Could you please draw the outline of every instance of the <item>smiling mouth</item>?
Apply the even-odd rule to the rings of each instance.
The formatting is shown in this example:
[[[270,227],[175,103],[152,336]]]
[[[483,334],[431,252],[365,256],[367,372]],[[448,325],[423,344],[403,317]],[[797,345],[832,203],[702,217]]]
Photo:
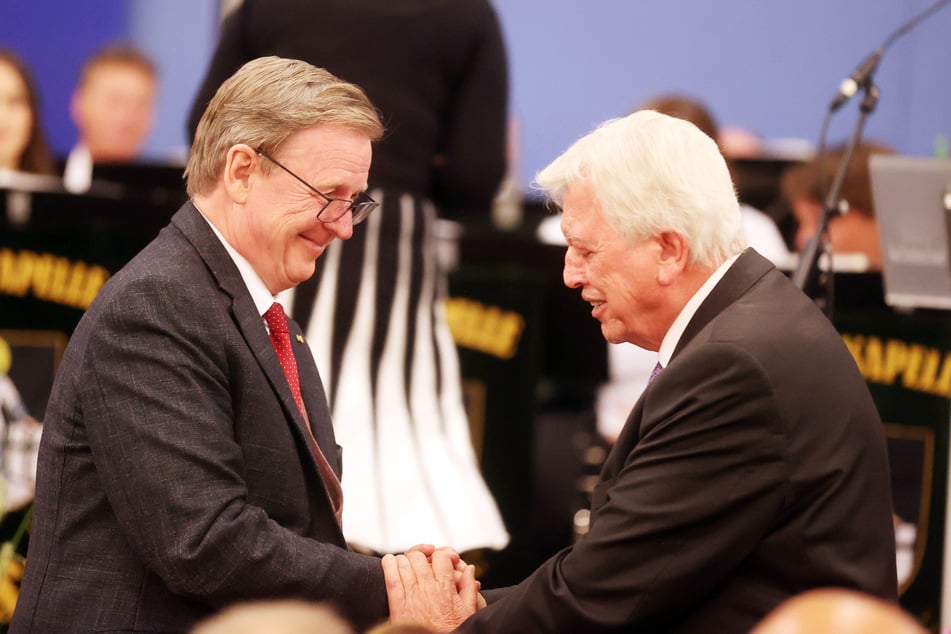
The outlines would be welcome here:
[[[298,234],[301,238],[310,243],[317,246],[321,247],[325,247],[326,245],[312,238],[311,238],[304,234]]]
[[[591,299],[583,296],[582,294],[582,299],[588,303],[594,308],[604,304],[606,302],[603,300]]]
[[[592,317],[600,321],[601,319],[601,315],[604,311],[604,307],[607,303],[603,301],[597,301],[589,300],[588,302],[591,307],[591,317]]]
[[[308,246],[309,249],[315,252],[318,257],[323,253],[327,246],[327,244],[324,244],[301,234],[298,236],[303,239]]]

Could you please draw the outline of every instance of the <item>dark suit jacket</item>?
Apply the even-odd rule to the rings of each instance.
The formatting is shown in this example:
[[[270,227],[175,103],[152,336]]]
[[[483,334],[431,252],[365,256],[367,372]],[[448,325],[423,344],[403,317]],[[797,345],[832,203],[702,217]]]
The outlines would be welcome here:
[[[894,600],[897,594],[889,477],[883,429],[863,378],[836,331],[824,315],[769,262],[751,250],[736,261],[692,318],[666,370],[650,384],[634,407],[608,459],[593,494],[590,531],[574,545],[553,557],[520,585],[486,594],[491,604],[465,622],[459,631],[497,634],[543,632],[689,632],[744,633],[783,599],[810,588],[842,585]]]
[[[232,260],[199,212],[188,202],[153,242],[107,283],[76,329],[61,363],[50,400],[40,450],[34,523],[25,576],[12,628],[13,632],[131,631],[180,633],[214,609],[245,599],[293,597],[331,601],[362,626],[386,617],[386,599],[380,560],[348,551],[307,444],[307,432],[259,314]],[[321,382],[307,345],[294,343],[303,396],[316,439],[338,474],[340,462]],[[292,341],[301,330],[291,322]]]

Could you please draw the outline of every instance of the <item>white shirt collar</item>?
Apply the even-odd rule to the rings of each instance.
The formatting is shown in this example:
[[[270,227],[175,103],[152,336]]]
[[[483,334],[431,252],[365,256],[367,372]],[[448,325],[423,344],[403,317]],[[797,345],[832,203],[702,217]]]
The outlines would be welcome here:
[[[666,368],[688,324],[702,303],[741,254],[737,254],[729,258],[714,271],[688,301],[675,319],[665,335],[658,352],[658,361]]]
[[[260,315],[264,314],[276,300],[248,260],[235,250],[224,237],[218,229],[199,209],[198,211],[211,228],[230,256],[237,268]]]
[[[92,180],[93,162],[90,152],[84,144],[78,143],[70,152],[65,163],[63,177],[64,188],[71,193],[84,193],[90,189]]]

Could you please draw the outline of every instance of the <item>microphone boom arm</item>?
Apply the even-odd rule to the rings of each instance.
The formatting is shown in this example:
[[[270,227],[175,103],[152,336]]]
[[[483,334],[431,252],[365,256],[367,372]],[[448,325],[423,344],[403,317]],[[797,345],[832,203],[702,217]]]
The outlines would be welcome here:
[[[849,163],[861,138],[868,115],[873,112],[878,102],[879,90],[869,76],[864,83],[865,95],[860,106],[860,113],[854,129],[840,161],[833,181],[826,196],[816,232],[804,248],[800,256],[799,264],[792,277],[793,283],[810,297],[815,297],[819,286],[820,272],[819,262],[826,249],[826,237],[829,221],[833,214],[839,213],[840,195]],[[828,274],[832,275],[832,264],[830,258]],[[827,308],[831,310],[831,305]]]

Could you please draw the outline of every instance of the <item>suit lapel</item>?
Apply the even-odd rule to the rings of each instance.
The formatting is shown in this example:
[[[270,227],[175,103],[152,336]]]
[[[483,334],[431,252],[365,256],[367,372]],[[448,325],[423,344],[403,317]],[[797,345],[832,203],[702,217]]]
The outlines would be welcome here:
[[[688,324],[675,349],[672,360],[686,347],[692,339],[718,315],[747,292],[751,287],[775,266],[752,249],[746,249],[703,302]],[[646,389],[639,397],[618,437],[611,455],[606,462],[605,475],[609,472],[616,473],[626,456],[639,441]]]
[[[298,368],[302,397],[309,416],[311,431],[325,457],[339,478],[341,474],[341,467],[335,438],[329,416],[329,408],[320,376],[309,347],[297,322],[291,318],[289,322],[289,330],[293,349]]]
[[[702,303],[688,324],[675,349],[672,359],[709,323],[719,314],[743,295],[759,280],[774,267],[770,261],[764,258],[755,251],[748,248],[738,258]]]
[[[265,329],[263,318],[258,312],[243,280],[232,259],[208,224],[190,201],[173,217],[172,222],[194,246],[217,281],[221,290],[232,299],[231,313],[237,327],[245,339],[251,352],[260,365],[304,447],[310,447],[310,437],[303,417],[298,409],[282,368]],[[314,404],[312,410],[308,400],[308,393],[313,389],[314,379],[302,376],[301,383],[309,413],[316,418],[321,417],[318,400],[311,395],[310,402]],[[291,336],[299,368],[303,361],[298,351],[295,335],[301,333],[296,324],[292,322]],[[338,456],[334,442],[328,441],[333,452],[327,453],[327,439],[316,436],[325,456]],[[319,473],[316,461],[311,451],[306,451],[315,470]],[[331,463],[336,469],[337,461],[332,459]]]

